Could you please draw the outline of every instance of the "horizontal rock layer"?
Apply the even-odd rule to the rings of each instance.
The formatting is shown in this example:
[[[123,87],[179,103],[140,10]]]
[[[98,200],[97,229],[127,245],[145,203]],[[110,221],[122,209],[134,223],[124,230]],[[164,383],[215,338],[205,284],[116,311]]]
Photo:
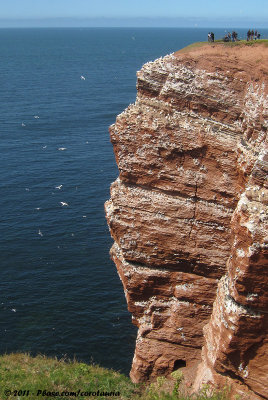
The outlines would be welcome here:
[[[209,47],[189,53],[177,53],[144,65],[138,75],[136,102],[119,115],[110,131],[120,177],[111,185],[111,198],[105,205],[110,232],[115,242],[110,252],[123,284],[129,310],[138,329],[138,333],[131,374],[133,381],[142,381],[162,374],[166,375],[180,367],[190,368],[200,361],[202,345],[202,361],[199,366],[195,387],[206,381],[216,382],[226,375],[248,388],[256,396],[266,396],[261,388],[266,370],[260,371],[267,345],[267,276],[267,144],[266,140],[268,103],[267,99],[266,72],[263,62],[257,63],[253,73],[251,68],[256,56],[255,50],[229,49],[226,54],[217,48]],[[268,59],[265,48],[260,56]]]

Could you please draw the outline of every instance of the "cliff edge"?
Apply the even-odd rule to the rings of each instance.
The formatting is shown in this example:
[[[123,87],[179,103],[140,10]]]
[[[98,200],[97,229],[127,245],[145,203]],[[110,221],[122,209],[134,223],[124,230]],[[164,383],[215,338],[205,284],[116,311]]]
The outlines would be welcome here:
[[[108,223],[114,242],[111,253],[123,285],[128,307],[138,331],[131,373],[132,380],[138,382],[168,374],[177,369],[196,370],[194,387],[198,389],[205,381],[216,384],[233,383],[234,392],[245,394],[253,399],[268,398],[267,280],[268,224],[268,156],[267,152],[268,102],[268,48],[262,45],[228,47],[219,44],[186,49],[144,65],[137,75],[137,100],[116,118],[116,123],[109,128],[120,177],[111,185],[111,198],[105,205]]]

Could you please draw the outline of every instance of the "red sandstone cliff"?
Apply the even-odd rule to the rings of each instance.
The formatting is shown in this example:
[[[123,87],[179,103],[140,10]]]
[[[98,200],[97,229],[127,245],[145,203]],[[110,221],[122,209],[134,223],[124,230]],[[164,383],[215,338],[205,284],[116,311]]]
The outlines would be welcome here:
[[[138,75],[136,102],[119,115],[110,132],[120,176],[111,186],[111,198],[106,204],[106,214],[114,244],[110,252],[122,281],[129,310],[138,329],[138,333],[131,374],[133,381],[141,381],[171,372],[180,367],[190,368],[199,364],[195,384],[196,388],[204,382],[223,383],[228,379],[234,383],[236,393],[248,391],[252,399],[268,398],[267,288],[268,214],[267,150],[268,82],[268,48],[263,46],[227,48],[219,45],[173,54],[144,65]]]

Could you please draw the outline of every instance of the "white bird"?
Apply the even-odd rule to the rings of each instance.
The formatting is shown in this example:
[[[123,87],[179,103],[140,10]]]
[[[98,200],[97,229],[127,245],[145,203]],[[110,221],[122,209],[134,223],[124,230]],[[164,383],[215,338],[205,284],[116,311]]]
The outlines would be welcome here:
[[[67,149],[63,147],[59,147],[61,148],[58,148],[58,150],[63,151]]]
[[[42,237],[43,235],[40,229],[39,230],[38,234]]]
[[[41,148],[45,149],[47,148],[47,145],[46,145]]]
[[[23,127],[27,126],[22,122],[21,126]]]
[[[62,206],[68,206],[68,203],[64,202],[60,202]]]
[[[39,119],[39,116],[37,115],[34,116],[35,119]]]
[[[13,312],[16,312],[16,309],[14,308],[10,310]]]
[[[61,189],[63,185],[62,184],[60,185],[55,187],[55,188],[60,190]]]
[[[36,207],[38,208],[35,208],[35,210],[40,210],[40,207]]]
[[[86,79],[82,74],[80,77],[81,80],[85,80]]]

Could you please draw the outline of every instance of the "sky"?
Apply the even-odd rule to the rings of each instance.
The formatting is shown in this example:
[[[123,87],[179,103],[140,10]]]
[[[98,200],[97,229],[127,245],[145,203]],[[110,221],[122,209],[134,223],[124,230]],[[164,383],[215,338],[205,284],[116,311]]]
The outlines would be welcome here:
[[[161,26],[172,26],[177,27],[181,26],[198,27],[217,26],[221,27],[228,26],[246,27],[251,26],[268,28],[268,0],[262,0],[139,0],[0,0],[0,27],[39,26]]]

